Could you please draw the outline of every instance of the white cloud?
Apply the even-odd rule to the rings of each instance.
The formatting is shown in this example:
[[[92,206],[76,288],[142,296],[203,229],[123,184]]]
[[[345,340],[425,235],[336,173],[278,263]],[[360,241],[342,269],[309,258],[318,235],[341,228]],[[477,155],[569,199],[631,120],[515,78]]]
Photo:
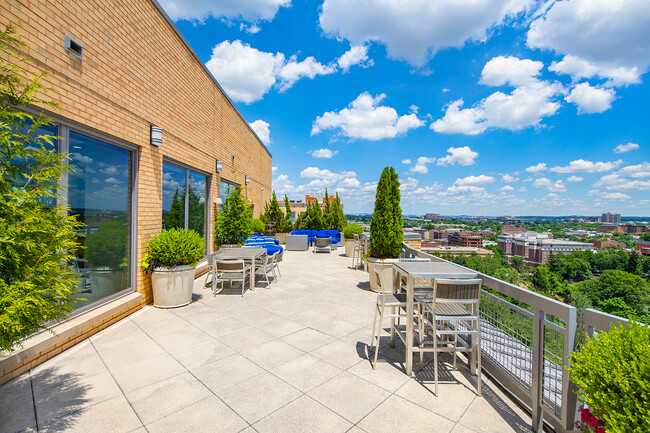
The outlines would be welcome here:
[[[407,2],[396,0],[386,0],[378,2],[371,2],[363,0],[324,0],[320,16],[320,26],[329,35],[346,39],[357,45],[370,41],[377,41],[385,45],[390,57],[405,60],[416,66],[422,66],[439,50],[448,47],[462,47],[467,40],[483,41],[487,39],[489,29],[501,23],[508,18],[526,10],[532,2],[528,0],[476,0],[469,4],[461,2],[448,2],[424,0],[414,0]]]
[[[501,181],[505,183],[509,183],[518,181],[519,179],[511,175],[506,173],[507,174],[503,174],[502,177]]]
[[[412,163],[411,159],[402,159],[401,163],[406,165],[410,165]]]
[[[603,186],[608,190],[646,190],[650,189],[650,180],[639,180],[645,178],[650,177],[650,162],[642,162],[644,163],[624,167],[616,172],[602,177],[598,182],[594,183],[594,186],[599,187]]]
[[[560,84],[537,79],[543,63],[514,57],[499,56],[492,59],[484,66],[480,80],[482,84],[497,86],[509,85],[515,88],[509,95],[498,91],[483,99],[469,108],[460,109],[464,102],[462,98],[448,104],[444,116],[431,124],[430,128],[439,133],[462,133],[468,135],[477,135],[490,128],[502,128],[512,130],[519,130],[532,126],[540,126],[542,118],[555,114],[560,107],[560,103],[554,100],[556,96],[565,93],[564,87]]]
[[[70,159],[76,163],[87,165],[91,164],[94,160],[92,158],[81,154],[77,152],[74,152],[70,153]],[[110,174],[112,173],[108,173],[106,174]]]
[[[589,83],[580,83],[573,88],[568,96],[565,98],[567,102],[574,103],[578,106],[578,114],[602,113],[610,108],[612,103],[616,98],[616,93],[614,89],[590,86]]]
[[[442,91],[444,93],[448,92],[451,90],[448,88],[443,88]]]
[[[619,166],[622,162],[622,160],[607,162],[595,162],[579,159],[570,162],[568,166],[558,166],[550,168],[550,171],[558,173],[575,173],[579,172],[592,173],[599,173],[609,171]]]
[[[424,157],[424,156],[418,158],[416,163],[410,170],[411,172],[416,173],[424,174],[428,173],[428,169],[426,165],[435,162],[436,158],[430,157]]]
[[[326,129],[340,129],[340,134],[354,139],[359,138],[375,141],[387,138],[392,138],[425,124],[413,114],[399,116],[394,108],[386,106],[379,106],[379,103],[387,96],[383,94],[373,97],[367,92],[363,92],[345,108],[337,112],[333,111],[325,113],[321,116],[317,117],[312,126],[311,135],[315,135]]]
[[[413,190],[418,187],[419,183],[420,182],[416,179],[411,177],[408,177],[405,181],[403,178],[400,182],[400,189],[402,192],[410,190]]]
[[[249,124],[253,130],[264,144],[268,146],[271,142],[270,135],[270,124],[260,119],[259,119]]]
[[[514,188],[513,187],[509,185],[506,185],[499,189],[502,191],[512,191]]]
[[[312,79],[318,75],[325,75],[334,73],[337,69],[335,65],[323,65],[310,56],[299,62],[294,54],[286,62],[284,53],[273,53],[261,51],[239,40],[232,41],[223,41],[214,47],[210,60],[206,61],[206,66],[231,98],[237,102],[243,102],[248,104],[261,99],[274,85],[282,92],[290,88],[297,80],[307,77]]]
[[[255,24],[247,25],[243,23],[240,24],[240,29],[241,31],[245,31],[250,34],[255,34],[261,31],[261,27]]]
[[[316,158],[331,158],[336,155],[339,151],[333,151],[329,149],[325,148],[321,148],[323,149],[314,150],[310,155]]]
[[[340,187],[347,188],[361,188],[361,183],[357,180],[359,179],[352,177],[354,178],[346,178],[339,182],[338,186]]]
[[[628,195],[623,193],[617,192],[615,193],[603,193],[601,197],[604,199],[609,200],[626,200],[632,198]]]
[[[625,153],[634,150],[638,149],[640,147],[638,144],[629,142],[626,144],[621,144],[617,146],[614,150],[614,152],[619,153]]]
[[[571,57],[565,57],[566,63],[562,65],[555,65],[554,70],[572,74],[576,78],[598,76],[610,79],[610,84],[621,85],[639,82],[639,75],[646,72],[650,63],[650,24],[650,10],[647,0],[567,0],[552,3],[545,13],[536,19],[531,25],[527,35],[527,45],[532,48],[548,49]]]
[[[160,0],[161,5],[165,11],[174,21],[179,20],[188,20],[192,21],[197,20],[202,22],[211,17],[218,18],[222,18],[239,19],[247,21],[270,20],[274,18],[280,7],[288,7],[292,4],[290,0],[240,0],[236,1],[228,0]]]
[[[288,175],[280,174],[272,181],[272,186],[273,190],[277,193],[290,193],[294,192],[294,184],[289,179]]]
[[[547,168],[546,163],[539,163],[539,164],[531,166],[526,168],[526,172],[531,173],[537,173],[542,172],[547,170]]]
[[[518,191],[521,192],[527,192],[527,188],[522,186]]]
[[[551,182],[548,178],[542,177],[544,178],[539,178],[534,181],[532,185],[536,188],[545,188],[551,192],[565,192],[566,188],[564,184],[561,180],[556,181],[555,183]]]
[[[574,183],[583,181],[584,179],[583,177],[579,176],[572,175],[567,178],[567,182]]]
[[[478,153],[473,151],[467,146],[457,148],[451,147],[446,150],[450,155],[437,159],[437,165],[451,165],[458,164],[463,166],[467,166],[475,164],[475,160],[479,155]]]
[[[275,173],[277,171],[278,167],[276,166],[272,166],[272,173]]]
[[[478,185],[495,182],[495,178],[492,176],[488,176],[482,174],[478,176],[469,176],[462,178],[457,178],[453,185],[459,186],[474,185]]]
[[[447,192],[451,194],[456,194],[469,192],[473,193],[477,193],[484,192],[485,188],[472,185],[453,185],[448,188],[447,187]]]
[[[121,183],[121,181],[113,177],[110,177],[106,179],[105,182],[111,184],[117,184]]]
[[[557,73],[570,75],[575,82],[584,78],[589,79],[596,77],[608,80],[603,84],[606,86],[621,86],[640,83],[640,73],[638,67],[612,66],[605,66],[601,64],[596,64],[575,56],[567,55],[559,62],[554,62],[549,66],[549,70]]]
[[[301,171],[300,176],[304,178],[316,179],[325,180],[331,180],[336,181],[341,180],[347,177],[356,177],[356,173],[349,171],[344,171],[337,173],[335,173],[327,169],[320,169],[316,167],[310,166]]]
[[[364,45],[353,45],[350,49],[341,56],[337,61],[338,66],[345,72],[349,70],[351,66],[358,65],[365,68],[373,65],[373,61],[368,58],[368,46]]]

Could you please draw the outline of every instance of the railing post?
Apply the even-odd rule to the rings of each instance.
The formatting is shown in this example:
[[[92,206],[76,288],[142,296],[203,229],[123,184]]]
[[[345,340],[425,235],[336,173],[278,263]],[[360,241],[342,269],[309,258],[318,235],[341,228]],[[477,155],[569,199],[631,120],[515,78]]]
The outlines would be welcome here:
[[[533,432],[538,433],[543,433],[543,390],[544,368],[544,352],[545,342],[543,321],[545,317],[545,312],[537,308],[533,325],[532,352],[532,421]]]

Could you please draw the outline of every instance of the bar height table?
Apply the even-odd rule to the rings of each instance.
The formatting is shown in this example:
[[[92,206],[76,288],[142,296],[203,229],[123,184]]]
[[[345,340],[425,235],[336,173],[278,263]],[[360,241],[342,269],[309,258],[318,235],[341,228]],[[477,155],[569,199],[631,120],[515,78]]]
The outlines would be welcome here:
[[[412,375],[413,353],[419,351],[419,346],[414,347],[414,324],[413,320],[414,306],[414,280],[417,278],[424,278],[431,279],[435,278],[456,279],[472,279],[477,277],[477,273],[454,264],[445,262],[399,262],[393,263],[393,267],[396,272],[395,285],[395,292],[401,291],[400,284],[402,275],[407,278],[406,295],[407,302],[406,315],[406,331],[404,336],[398,331],[397,333],[404,342],[406,349],[406,358],[405,363],[406,375]],[[395,322],[393,318],[391,321],[391,343],[394,343],[395,327]]]
[[[250,290],[254,292],[255,276],[255,261],[267,252],[265,248],[249,247],[241,248],[226,248],[215,254],[214,259],[217,260],[229,260],[227,259],[236,260],[240,259],[251,263],[250,272],[251,272],[250,283]]]

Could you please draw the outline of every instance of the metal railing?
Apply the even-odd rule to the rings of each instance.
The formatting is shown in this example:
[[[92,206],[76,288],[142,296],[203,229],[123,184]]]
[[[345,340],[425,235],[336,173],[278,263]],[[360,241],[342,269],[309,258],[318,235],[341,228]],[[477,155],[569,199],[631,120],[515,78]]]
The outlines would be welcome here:
[[[478,272],[478,277],[482,279],[484,287],[515,300],[517,304],[507,301],[484,290],[481,302],[481,335],[483,368],[532,412],[533,431],[542,433],[544,421],[558,432],[573,432],[576,416],[577,400],[574,388],[569,379],[568,364],[569,355],[574,348],[577,325],[577,308]],[[404,244],[404,256],[427,258],[433,261],[447,262],[444,259],[428,254]],[[585,317],[585,327],[589,322],[600,326],[600,312],[591,310]]]

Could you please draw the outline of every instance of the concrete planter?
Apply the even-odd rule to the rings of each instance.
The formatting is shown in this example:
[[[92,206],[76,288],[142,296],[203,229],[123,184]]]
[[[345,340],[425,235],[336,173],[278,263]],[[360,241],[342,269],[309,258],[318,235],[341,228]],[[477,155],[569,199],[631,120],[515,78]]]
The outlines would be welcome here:
[[[346,239],[345,242],[345,253],[346,257],[351,257],[353,256],[354,248],[355,241],[352,239]]]
[[[182,265],[172,269],[162,268],[156,268],[152,274],[152,284],[154,300],[154,306],[160,308],[173,308],[187,305],[191,302],[194,279],[196,270],[196,266]]]
[[[389,267],[392,267],[392,263],[396,263],[400,260],[396,258],[394,259],[382,259],[371,257],[365,260],[367,261],[367,268],[369,273],[370,289],[375,292],[379,291],[376,277],[373,267],[376,263],[378,269],[382,270]]]
[[[286,239],[287,233],[275,233],[275,239],[279,241],[282,244],[286,244]]]

